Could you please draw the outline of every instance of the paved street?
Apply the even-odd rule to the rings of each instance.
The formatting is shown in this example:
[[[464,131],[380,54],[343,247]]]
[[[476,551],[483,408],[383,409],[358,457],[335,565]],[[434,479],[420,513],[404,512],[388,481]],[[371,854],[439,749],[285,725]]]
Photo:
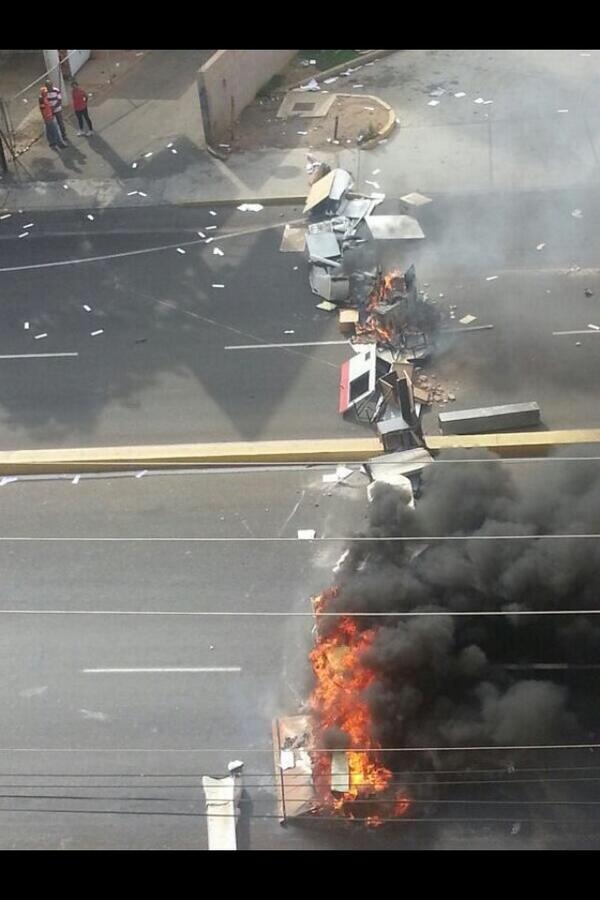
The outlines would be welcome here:
[[[434,820],[409,822],[389,830],[353,831],[323,824],[308,828],[278,826],[270,729],[272,716],[296,713],[307,694],[312,617],[277,613],[309,613],[309,596],[328,586],[343,543],[271,542],[260,538],[295,537],[298,528],[315,527],[318,537],[344,536],[360,526],[366,511],[364,488],[322,484],[323,467],[310,470],[268,471],[86,478],[74,486],[69,479],[19,481],[3,488],[0,516],[0,562],[3,574],[0,604],[0,709],[4,728],[0,748],[0,843],[5,848],[83,849],[88,848],[206,848],[207,842],[202,774],[222,774],[229,759],[244,760],[246,794],[239,845],[253,849],[482,847],[559,847],[582,841],[581,826],[556,823],[556,807],[522,806],[532,794],[526,787],[499,797],[522,801],[515,811],[485,792],[465,795],[485,805],[466,807],[455,790],[452,804],[439,807]],[[589,751],[519,761],[519,769],[535,766],[594,766]],[[566,820],[586,821],[585,841],[597,841],[594,809],[565,809]],[[566,783],[545,796],[554,799],[583,799]],[[511,836],[512,820],[533,819]],[[192,538],[228,538],[223,542],[202,542]],[[562,770],[562,777],[572,778],[580,772]],[[584,800],[596,789],[588,781]],[[476,823],[480,815],[499,820]],[[494,755],[487,768],[498,766]]]
[[[0,356],[0,365],[0,445],[4,448],[107,445],[218,440],[350,436],[364,432],[337,415],[339,368],[349,348],[336,345],[225,350],[246,345],[341,341],[335,316],[316,310],[304,255],[278,252],[283,222],[301,219],[301,209],[284,205],[248,215],[226,206],[215,210],[168,208],[101,211],[90,221],[85,212],[17,213],[0,223],[0,286],[3,298]],[[600,338],[587,324],[600,324],[600,282],[595,264],[595,234],[600,218],[600,191],[577,194],[554,191],[504,195],[466,195],[438,200],[418,211],[427,238],[421,242],[379,242],[377,250],[386,269],[416,263],[419,279],[430,295],[458,305],[457,319],[468,313],[494,329],[445,341],[432,368],[456,395],[460,407],[537,399],[548,428],[597,426],[594,377],[600,356]],[[205,245],[197,232],[213,224],[213,243]],[[435,410],[425,417],[425,431],[437,431]],[[584,335],[553,336],[554,331],[586,330]],[[386,200],[382,212],[398,211],[398,201]],[[586,209],[583,219],[570,216],[577,203]],[[17,237],[32,222],[28,238]],[[42,357],[39,353],[79,355]]]

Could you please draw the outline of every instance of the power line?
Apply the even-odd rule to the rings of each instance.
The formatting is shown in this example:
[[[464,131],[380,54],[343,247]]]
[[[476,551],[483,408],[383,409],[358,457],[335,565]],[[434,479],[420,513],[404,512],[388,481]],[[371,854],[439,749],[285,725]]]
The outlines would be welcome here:
[[[316,613],[309,611],[214,610],[209,611],[197,610],[167,610],[163,611],[141,610],[114,610],[6,609],[0,609],[0,615],[77,615],[100,616],[130,616],[215,617],[260,617],[269,618],[288,617],[317,619],[341,617],[362,618],[459,617],[479,617],[492,616],[501,617],[528,616],[568,616],[581,615],[592,616],[600,614],[600,608],[595,609],[553,610],[482,610],[470,611],[440,610],[384,611],[324,611]]]
[[[347,536],[327,536],[308,538],[273,536],[148,536],[139,537],[121,536],[62,537],[58,536],[0,536],[0,542],[11,543],[192,543],[329,543],[334,542],[365,543],[466,541],[547,540],[591,540],[600,538],[600,533],[552,533],[553,534],[439,535]]]
[[[600,743],[574,743],[572,744],[469,746],[412,747],[314,747],[294,749],[306,749],[312,753],[352,752],[368,753],[399,752],[397,753],[438,752],[494,751],[519,750],[525,751],[536,750],[593,750],[600,749]],[[207,747],[193,748],[41,748],[20,748],[0,747],[0,753],[150,753],[192,754],[197,753],[228,753],[241,754],[274,753],[273,747],[265,748],[234,747],[230,748],[211,748]]]

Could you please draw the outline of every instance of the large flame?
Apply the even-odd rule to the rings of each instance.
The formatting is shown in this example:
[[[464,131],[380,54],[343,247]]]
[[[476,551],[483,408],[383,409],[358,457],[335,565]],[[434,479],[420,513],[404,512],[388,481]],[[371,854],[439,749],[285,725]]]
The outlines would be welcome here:
[[[394,270],[379,279],[371,291],[366,306],[366,310],[372,310],[376,307],[389,301],[392,297],[394,291],[404,289],[404,277],[401,271]],[[395,330],[391,327],[386,328],[377,318],[375,314],[370,313],[363,322],[356,326],[356,335],[359,340],[369,340],[384,343],[392,342]]]
[[[372,645],[375,635],[374,629],[360,631],[354,618],[348,616],[338,619],[334,628],[324,637],[317,636],[316,646],[309,655],[317,683],[310,702],[317,724],[317,732],[323,733],[326,729],[333,727],[340,729],[348,736],[350,746],[358,749],[345,751],[349,774],[349,790],[334,800],[329,792],[331,753],[317,752],[314,766],[315,782],[321,801],[347,816],[353,817],[351,802],[380,794],[386,790],[392,778],[392,772],[381,763],[378,744],[373,737],[373,721],[364,691],[376,680],[376,674],[364,663],[364,653]],[[403,796],[398,796],[392,801],[388,801],[383,816],[402,816],[410,804]],[[316,598],[313,605],[317,618],[337,591],[333,588]],[[369,815],[365,821],[372,825],[380,824],[379,815]]]

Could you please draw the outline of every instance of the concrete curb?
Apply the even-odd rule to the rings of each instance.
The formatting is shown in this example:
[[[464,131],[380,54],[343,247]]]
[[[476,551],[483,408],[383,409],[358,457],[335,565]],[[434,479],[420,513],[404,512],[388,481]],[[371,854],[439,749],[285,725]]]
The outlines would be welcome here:
[[[392,106],[374,95],[354,94],[338,93],[337,97],[346,97],[354,99],[369,100],[378,104],[388,110],[388,117],[386,122],[382,128],[377,132],[377,136],[366,142],[359,145],[359,150],[371,149],[376,146],[383,139],[389,135],[395,126],[396,122],[396,114]]]
[[[383,453],[380,441],[373,437],[363,438],[207,443],[16,451],[0,451],[0,475],[15,475],[69,473],[78,474],[98,472],[188,468],[196,466],[239,464],[328,463],[363,461]],[[425,435],[425,443],[433,455],[448,449],[486,449],[506,458],[518,456],[543,456],[553,449],[566,446],[600,443],[600,428],[541,432],[531,432],[454,436]]]
[[[398,51],[394,50],[372,50],[350,61],[312,75],[309,75],[298,82],[285,88],[285,93],[297,89],[313,77],[318,83],[324,79],[332,76],[353,67],[353,64],[360,65],[389,55]]]

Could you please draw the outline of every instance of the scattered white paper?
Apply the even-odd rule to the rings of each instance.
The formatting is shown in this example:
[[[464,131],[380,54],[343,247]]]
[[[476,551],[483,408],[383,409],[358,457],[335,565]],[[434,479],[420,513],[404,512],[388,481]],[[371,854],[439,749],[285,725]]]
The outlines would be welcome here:
[[[63,188],[66,190],[70,189],[69,188],[69,185],[65,184],[63,184]]]
[[[462,91],[460,91],[455,93],[454,92],[454,97],[457,98],[461,98],[467,95],[466,94],[466,93]]]
[[[74,476],[74,477],[72,480],[72,484],[76,485],[78,484],[80,479],[80,475],[78,474]]]
[[[14,476],[4,476],[0,481],[0,486],[4,486],[4,485],[18,481],[18,478]]]
[[[445,94],[445,90],[440,88],[435,88],[437,89],[432,90],[429,95],[432,97],[439,97]]]
[[[31,322],[27,321],[25,322],[24,323],[24,330],[29,330],[30,328],[30,323]]]
[[[221,289],[225,288],[225,285],[223,284],[212,284],[213,289],[214,288]]]
[[[430,100],[427,105],[431,106],[435,106],[439,105],[440,101],[438,100]]]
[[[144,477],[148,472],[148,470],[143,470],[135,474],[135,477],[139,479],[140,478]]]
[[[493,103],[493,101],[491,100],[484,100],[483,103],[484,105],[488,105]]]
[[[83,305],[83,309],[87,311],[87,312],[91,312],[91,308],[89,305],[85,304]]]
[[[214,210],[209,210],[209,214],[212,216],[217,216],[217,212],[213,211]]]
[[[39,334],[34,336],[35,341],[36,340],[45,338],[49,335],[46,333],[41,333]]]
[[[144,154],[144,158],[150,158],[153,154],[153,152],[151,151]]]
[[[134,169],[136,169],[138,166],[138,162],[134,162],[131,167]]]
[[[138,195],[142,197],[147,197],[148,195],[142,191],[137,191]]]
[[[205,230],[215,230],[219,227],[216,225],[213,225],[209,226],[205,226]],[[216,215],[216,213],[213,213],[213,215]]]
[[[177,248],[177,252],[184,255],[186,254],[186,250],[182,248],[178,247],[180,248]]]
[[[201,231],[197,231],[197,235],[203,239],[207,236]]]
[[[29,232],[26,231],[18,235],[19,238],[22,238],[29,235]]]
[[[481,97],[477,97],[473,102],[477,104],[482,104],[485,102],[483,98]]]
[[[280,766],[283,771],[294,768],[295,766],[295,759],[293,750],[282,750],[280,754]]]
[[[309,529],[303,530],[298,530],[297,535],[298,539],[309,540],[314,539],[316,533],[315,530]]]
[[[546,245],[546,243],[544,241],[536,246],[536,250],[539,251],[541,251]]]
[[[352,474],[353,470],[343,465],[336,466],[336,476],[339,480],[343,480]]]
[[[295,271],[296,271],[300,268],[298,266],[294,266],[293,269]]]
[[[368,111],[375,111],[375,107],[365,106],[364,109]]]
[[[104,329],[99,329],[90,333],[90,336],[96,336],[102,334],[104,331]]]
[[[8,213],[0,216],[0,220],[4,220],[10,218],[12,214]]]
[[[476,320],[476,317],[470,314],[468,314],[459,320],[459,322],[464,325],[467,325]]]
[[[338,77],[340,76],[334,76],[323,80],[325,81],[323,83],[325,84],[331,84],[338,80]]]
[[[30,223],[26,225],[21,226],[23,227],[21,228],[26,229],[33,227],[34,227],[34,223]]]
[[[579,218],[583,217],[583,213],[581,209],[574,209],[571,213],[572,217]]]
[[[380,173],[381,170],[378,168],[372,171],[372,175],[374,175],[374,176]]]
[[[296,332],[293,330],[286,330],[285,329],[284,334],[293,334]]]
[[[173,148],[171,148],[170,152],[173,154],[177,155],[178,153],[177,149]]]
[[[325,483],[336,483],[338,482],[338,478],[336,473],[327,473],[322,476],[322,482]]]
[[[320,90],[319,86],[316,80],[313,77],[307,84],[300,87],[299,90],[302,91],[316,91]]]
[[[377,182],[372,181],[368,180],[365,180],[365,183],[370,185],[373,187],[377,190],[379,190],[380,186]]]
[[[208,244],[209,244],[214,241],[214,239],[213,237],[209,237],[205,239],[205,243]]]
[[[131,196],[139,194],[137,190],[134,190],[127,193],[127,196]]]
[[[494,275],[486,277],[486,281],[490,281],[497,280],[499,276],[497,275]]]
[[[220,248],[216,247],[213,250],[213,255],[222,256],[224,256],[224,253]]]
[[[416,206],[420,206],[425,205],[430,202],[432,202],[431,198],[418,192],[412,192],[408,194],[401,197],[400,199],[404,202],[410,205]]]
[[[170,149],[174,146],[173,142],[171,142],[166,145],[167,150],[168,149]]]
[[[354,89],[360,89],[364,87],[364,85],[362,84],[356,84],[356,83],[352,85],[353,90]]]
[[[258,203],[244,203],[237,207],[238,211],[249,212],[256,212],[260,211],[264,208],[262,204]]]
[[[567,109],[558,109],[557,112],[560,113],[567,113],[570,111]]]
[[[297,131],[297,134],[300,135],[308,135],[308,131]]]
[[[600,330],[600,326],[593,324],[589,323],[587,327],[595,331],[599,331]]]
[[[87,214],[87,216],[88,220],[93,221],[95,217],[91,214]]]

